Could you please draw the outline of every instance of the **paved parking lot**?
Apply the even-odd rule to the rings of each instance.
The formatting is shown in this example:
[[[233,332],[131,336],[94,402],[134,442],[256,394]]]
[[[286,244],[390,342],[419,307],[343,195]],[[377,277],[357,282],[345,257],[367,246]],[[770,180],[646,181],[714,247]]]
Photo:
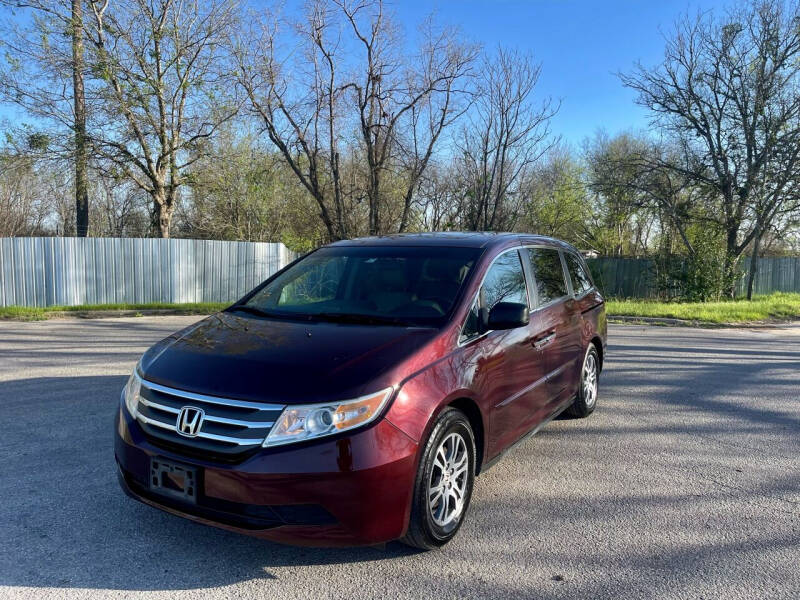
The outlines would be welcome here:
[[[303,549],[277,545],[194,524],[131,501],[117,487],[112,446],[112,417],[121,388],[140,353],[151,343],[190,322],[196,317],[158,317],[85,321],[0,322],[0,596],[4,598],[88,597],[371,598],[784,598],[800,598],[800,329],[718,330],[624,326],[612,327],[598,411],[587,420],[557,420],[478,479],[468,520],[455,540],[440,552],[418,553],[392,543],[384,549]]]

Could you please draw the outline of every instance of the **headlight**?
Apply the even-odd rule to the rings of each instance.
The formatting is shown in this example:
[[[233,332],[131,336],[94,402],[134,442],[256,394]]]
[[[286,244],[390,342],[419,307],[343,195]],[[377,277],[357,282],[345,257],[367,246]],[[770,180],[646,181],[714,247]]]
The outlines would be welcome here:
[[[138,367],[138,363],[128,381],[124,389],[125,403],[127,410],[134,419],[137,417],[137,413],[141,386],[141,380],[137,373]]]
[[[264,447],[274,446],[332,435],[358,427],[373,421],[380,414],[394,389],[390,387],[378,392],[355,399],[341,402],[290,406],[283,411],[263,443]]]

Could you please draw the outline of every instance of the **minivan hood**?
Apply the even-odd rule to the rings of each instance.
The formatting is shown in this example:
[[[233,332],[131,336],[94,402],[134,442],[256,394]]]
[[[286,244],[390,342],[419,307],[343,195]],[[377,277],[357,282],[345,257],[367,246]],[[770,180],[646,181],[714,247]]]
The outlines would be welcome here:
[[[166,386],[207,395],[283,404],[311,403],[352,398],[397,383],[391,380],[392,370],[435,337],[439,330],[428,328],[334,323],[321,321],[303,322],[236,315],[228,312],[220,312],[163,340],[147,351],[140,362],[144,379]]]

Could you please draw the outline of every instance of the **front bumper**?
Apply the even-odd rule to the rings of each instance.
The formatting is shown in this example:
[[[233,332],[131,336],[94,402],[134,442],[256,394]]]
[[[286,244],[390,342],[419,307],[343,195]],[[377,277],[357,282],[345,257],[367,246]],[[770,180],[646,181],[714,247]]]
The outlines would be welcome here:
[[[115,422],[115,452],[121,486],[127,494],[147,504],[199,522],[275,541],[302,545],[325,546],[378,544],[402,537],[407,529],[416,467],[417,443],[385,419],[367,428],[342,437],[260,450],[235,464],[208,461],[152,445],[124,407],[120,406]],[[189,504],[151,491],[149,485],[150,464],[153,457],[198,467],[200,474],[196,504]]]

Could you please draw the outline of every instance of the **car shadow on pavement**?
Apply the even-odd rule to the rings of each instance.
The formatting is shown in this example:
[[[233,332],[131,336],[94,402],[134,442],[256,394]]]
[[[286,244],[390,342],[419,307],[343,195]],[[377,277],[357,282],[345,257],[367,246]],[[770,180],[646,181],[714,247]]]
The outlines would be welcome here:
[[[688,348],[651,346],[625,346],[628,368],[614,373],[614,380],[623,382],[626,388],[646,387],[653,384],[654,378],[665,391],[658,395],[658,403],[688,410],[698,415],[724,417],[726,430],[734,432],[738,426],[786,427],[800,431],[800,420],[793,406],[785,403],[757,401],[751,396],[754,387],[765,393],[771,388],[784,394],[800,385],[800,352],[788,350],[779,354],[735,348]],[[657,361],[646,361],[634,357],[647,357],[649,353],[660,357]],[[695,356],[698,352],[711,356],[701,362]],[[662,377],[666,373],[673,373],[672,377]]]
[[[281,545],[201,525],[162,512],[128,498],[118,486],[113,450],[113,418],[126,377],[100,376],[25,379],[0,382],[0,410],[4,416],[1,442],[3,475],[0,479],[0,534],[5,542],[0,547],[0,586],[63,587],[134,590],[176,590],[224,586],[244,580],[272,578],[271,567],[377,561],[411,555],[416,552],[395,542],[383,548],[301,548]]]

